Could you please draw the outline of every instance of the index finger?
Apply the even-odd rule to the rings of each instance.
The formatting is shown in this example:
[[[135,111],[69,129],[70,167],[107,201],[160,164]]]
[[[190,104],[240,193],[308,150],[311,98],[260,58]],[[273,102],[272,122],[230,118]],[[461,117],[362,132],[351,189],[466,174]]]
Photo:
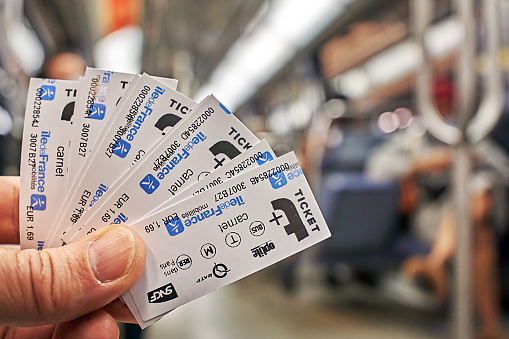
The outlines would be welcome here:
[[[0,243],[5,244],[19,244],[19,185],[20,184],[19,177],[0,176]]]

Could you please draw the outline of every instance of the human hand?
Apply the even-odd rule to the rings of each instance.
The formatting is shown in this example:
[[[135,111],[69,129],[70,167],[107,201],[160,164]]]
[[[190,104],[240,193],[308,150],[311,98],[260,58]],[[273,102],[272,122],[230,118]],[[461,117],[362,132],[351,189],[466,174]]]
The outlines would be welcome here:
[[[143,241],[136,233],[126,226],[107,227],[64,247],[48,249],[43,251],[0,248],[0,337],[29,338],[108,338],[120,336],[115,320],[134,323],[134,318],[125,305],[117,297],[130,288],[142,274],[145,263],[145,249]],[[18,223],[19,207],[19,177],[0,177],[0,244],[8,244],[19,243],[19,227]]]

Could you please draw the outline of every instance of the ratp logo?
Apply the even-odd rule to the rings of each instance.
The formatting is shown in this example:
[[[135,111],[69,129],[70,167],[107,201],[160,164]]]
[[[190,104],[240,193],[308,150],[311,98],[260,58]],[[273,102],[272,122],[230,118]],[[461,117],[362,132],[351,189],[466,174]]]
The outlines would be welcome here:
[[[282,171],[281,172],[277,172],[270,176],[269,179],[270,182],[273,188],[276,189],[280,188],[286,185],[287,184],[287,180],[286,177]]]
[[[32,194],[31,197],[31,205],[34,210],[38,210],[43,211],[46,209],[46,196],[44,195],[36,194]]]
[[[165,221],[165,225],[168,232],[170,236],[174,236],[179,234],[183,232],[184,230],[184,226],[180,218],[176,217],[169,220]]]
[[[55,86],[49,85],[42,85],[40,89],[41,89],[41,100],[51,101],[55,98],[56,90]]]
[[[88,114],[88,118],[94,119],[97,120],[103,120],[105,116],[106,108],[105,104],[93,103],[90,108]]]
[[[158,180],[151,174],[147,174],[141,181],[140,183],[140,187],[148,194],[152,194],[159,186],[160,185]]]
[[[131,148],[131,145],[127,142],[121,139],[119,139],[115,144],[114,148],[112,149],[113,153],[121,158],[125,158]]]
[[[274,159],[270,152],[267,151],[263,153],[262,156],[257,159],[257,162],[260,166],[268,162],[273,160]]]

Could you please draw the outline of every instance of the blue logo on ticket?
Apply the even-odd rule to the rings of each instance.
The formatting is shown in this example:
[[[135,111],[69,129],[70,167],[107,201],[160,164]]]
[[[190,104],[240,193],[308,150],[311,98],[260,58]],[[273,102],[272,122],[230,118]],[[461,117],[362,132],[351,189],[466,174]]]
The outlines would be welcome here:
[[[280,188],[286,185],[287,184],[287,180],[283,172],[281,171],[282,172],[277,172],[268,178],[273,188],[276,189]]]
[[[115,146],[112,151],[113,153],[121,158],[125,158],[131,148],[131,145],[127,142],[121,139],[120,139],[116,142]]]
[[[257,159],[257,162],[260,166],[268,162],[273,160],[273,157],[270,152],[266,151],[262,154],[262,156]]]
[[[42,85],[40,89],[41,100],[50,101],[51,101],[55,98],[56,90],[55,86],[49,85]]]
[[[183,232],[184,230],[184,226],[180,218],[176,217],[175,217],[170,220],[165,221],[165,225],[168,232],[170,236],[174,236],[179,234]]]
[[[44,195],[36,194],[32,194],[31,197],[31,205],[34,210],[38,210],[43,211],[46,209],[46,196]]]
[[[140,183],[140,187],[148,194],[152,194],[159,186],[160,185],[158,180],[151,174],[147,174],[141,181]]]
[[[105,116],[106,108],[105,104],[93,103],[90,108],[88,117],[92,119],[99,120],[103,120]]]

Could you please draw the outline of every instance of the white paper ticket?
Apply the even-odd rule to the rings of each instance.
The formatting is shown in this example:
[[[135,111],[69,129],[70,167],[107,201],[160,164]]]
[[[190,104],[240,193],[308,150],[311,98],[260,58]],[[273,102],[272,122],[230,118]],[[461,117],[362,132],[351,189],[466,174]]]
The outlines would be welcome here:
[[[323,217],[293,153],[290,153],[245,173],[219,186],[182,201],[132,225],[144,240],[147,250],[146,266],[142,276],[129,292],[137,308],[131,312],[139,313],[142,319],[148,323],[151,319],[188,302],[244,277],[329,237],[330,233]]]
[[[122,95],[126,92],[129,85],[135,76],[140,77],[134,74],[116,73],[109,71],[96,69],[87,67],[84,76],[79,78],[78,87],[79,94],[76,104],[71,129],[70,155],[68,172],[71,179],[68,184],[69,190],[65,192],[63,202],[67,202],[70,198],[69,194],[75,190],[77,184],[75,179],[82,177],[83,169],[87,157],[91,154],[94,145],[98,140],[102,131],[108,124]],[[57,224],[60,219],[60,215],[69,204],[64,203],[59,211],[55,219]]]
[[[85,76],[81,78],[78,87],[81,87],[76,106],[76,113],[73,119],[71,134],[71,155],[69,171],[70,182],[68,193],[63,201],[70,201],[69,192],[74,192],[78,187],[88,168],[88,163],[84,163],[93,152],[93,147],[97,141],[101,143],[107,136],[107,132],[103,129],[109,130],[114,123],[110,119],[118,113],[117,106],[125,104],[121,99],[125,95],[124,99],[129,102],[133,88],[129,89],[131,82],[138,82],[142,75],[121,73],[91,68],[87,68]],[[167,78],[153,77],[172,89],[176,89],[177,80]],[[57,223],[62,219],[62,215],[69,205],[65,203],[58,214]]]
[[[156,213],[157,211],[186,198],[201,193],[210,188],[215,187],[223,183],[237,175],[252,168],[252,167],[261,165],[276,158],[276,157],[268,144],[264,139],[255,145],[210,174],[186,188],[176,196],[172,196],[155,208],[148,212],[144,212],[143,217]],[[104,211],[110,199],[106,199],[104,206],[99,211],[99,213],[95,213],[88,219],[86,214],[79,222],[81,227],[74,229],[77,232],[71,232],[73,229],[69,230],[63,238],[64,242],[69,243],[109,224],[122,221],[120,220],[111,222],[111,218],[105,219],[105,213],[113,213],[114,209]],[[133,218],[125,223],[130,223],[138,221],[141,217]],[[124,207],[118,203],[117,206]]]
[[[63,220],[63,215],[67,210],[71,204],[71,200],[72,196],[76,191],[79,185],[86,174],[90,163],[94,153],[91,147],[84,154],[83,160],[79,160],[82,166],[70,166],[70,175],[71,177],[68,183],[68,189],[63,200],[63,203],[55,219],[55,225],[57,226],[61,224]],[[111,120],[110,124],[103,126],[99,123],[94,123],[94,129],[101,129],[98,138],[92,143],[102,144],[107,136],[108,132],[112,127]],[[140,75],[135,75],[131,82],[133,87],[128,86],[123,97],[125,101],[129,101],[131,96],[131,92],[141,77]],[[79,129],[75,128],[71,130],[71,139],[76,139],[71,144],[71,146],[79,146],[79,135],[81,132]],[[118,106],[116,105],[112,114],[109,114],[106,119],[110,116],[115,116],[114,120],[120,119],[117,115],[118,109],[124,105],[124,101],[121,99]],[[80,81],[77,87],[82,87],[82,91],[86,90],[86,82],[84,82],[84,77],[80,77]],[[56,243],[53,239],[56,233],[56,229],[51,233],[50,242],[51,246],[55,246]],[[75,152],[79,152],[79,148],[75,148]],[[77,123],[73,123],[74,127],[78,125]],[[74,153],[76,159],[78,154]],[[84,94],[82,93],[80,97]]]
[[[65,230],[78,220],[85,211],[96,203],[115,181],[119,178],[131,167],[138,163],[151,147],[163,138],[164,134],[171,130],[191,112],[196,103],[182,94],[164,85],[150,76],[144,74],[138,81],[130,86],[131,96],[125,100],[121,100],[124,104],[119,107],[113,122],[100,143],[96,144],[94,154],[88,158],[86,172],[69,199],[69,204],[61,214],[59,223],[52,237],[50,245],[56,246]]]
[[[248,171],[257,166],[260,166],[277,158],[276,157],[266,140],[262,140],[251,148],[229,162],[225,165],[209,174],[198,182],[183,190],[177,199],[182,200],[204,192],[207,190],[222,184],[233,178],[241,173]],[[157,212],[170,205],[170,199],[145,215],[144,218]]]
[[[108,136],[104,129],[108,130],[114,124],[109,120],[118,113],[117,106],[121,107],[124,103],[121,98],[129,102],[133,88],[129,89],[130,83],[139,81],[142,75],[114,72],[92,68],[87,68],[85,75],[80,81],[78,86],[83,88],[79,90],[82,95],[80,95],[76,105],[76,114],[73,120],[71,135],[73,139],[71,146],[71,165],[69,169],[70,177],[77,178],[82,178],[88,167],[85,167],[85,161],[93,152],[93,148],[96,142],[100,143]],[[174,79],[157,77],[152,77],[175,91],[178,81]],[[77,187],[72,186],[73,189]]]
[[[120,99],[135,76],[134,74],[121,73],[91,68],[87,68],[84,77],[79,80],[79,91],[80,95],[77,101],[72,127],[72,137],[70,161],[70,174],[74,179],[82,168],[87,156],[89,155],[93,147],[104,127],[107,126],[111,118]]]
[[[119,297],[119,299],[126,305],[127,305],[134,317],[139,326],[143,329],[147,327],[160,319],[167,314],[173,310],[171,310],[147,321],[144,321],[141,317],[141,316],[131,295],[128,291]]]
[[[32,78],[29,86],[25,117],[21,159],[20,206],[19,212],[20,242],[22,248],[41,249],[45,247],[51,226],[62,202],[62,193],[67,189],[70,129],[77,93],[77,81],[70,81]]]
[[[81,236],[110,224],[129,223],[136,221],[158,206],[177,196],[180,192],[221,166],[250,148],[259,141],[255,135],[232,114],[222,106],[214,96],[210,96],[201,102],[194,110],[192,117],[176,127],[173,133],[144,157],[143,161],[124,179],[122,183],[118,183],[98,205],[99,207],[91,218],[86,221],[87,226],[79,231]],[[74,231],[68,230],[72,239]],[[64,236],[65,241],[71,240]],[[76,224],[72,229],[81,225]]]
[[[129,101],[131,97],[131,93],[135,86],[129,87],[133,83],[137,83],[142,76],[135,74],[124,90],[124,87],[119,95],[123,94],[113,106],[110,104],[106,107],[102,107],[102,113],[95,113],[95,115],[100,114],[105,117],[103,120],[86,118],[87,111],[82,106],[86,102],[82,97],[87,89],[88,82],[84,77],[80,77],[79,88],[81,100],[76,104],[83,108],[75,108],[85,113],[81,114],[77,114],[72,125],[71,138],[74,139],[71,145],[73,149],[72,155],[73,159],[77,159],[77,165],[70,165],[70,174],[73,178],[69,184],[69,189],[65,201],[66,203],[62,206],[59,217],[68,206],[69,194],[75,191],[77,187],[80,183],[88,168],[89,161],[93,154],[93,147],[96,143],[101,144],[107,136],[109,129],[112,128],[113,120],[118,119],[117,113],[124,104],[124,100]],[[98,70],[87,68],[88,75],[93,76]],[[87,120],[98,120],[88,125],[84,125]],[[80,151],[80,142],[86,142],[83,146]],[[109,95],[108,98],[112,99],[115,95]],[[105,114],[107,109],[109,114]],[[109,92],[113,91],[114,86]],[[85,135],[80,135],[84,132]]]
[[[276,157],[268,144],[264,139],[257,144],[220,168],[204,178],[181,192],[178,197],[179,201],[194,195],[202,193],[207,190],[222,184],[238,175],[247,171],[257,166],[260,166],[276,158]],[[129,306],[136,320],[143,329],[161,318],[164,314],[159,317],[153,318],[148,321],[144,321],[138,311],[130,293],[127,293],[122,296],[123,301]],[[166,202],[165,206],[169,206]],[[147,218],[147,215],[143,219]]]

